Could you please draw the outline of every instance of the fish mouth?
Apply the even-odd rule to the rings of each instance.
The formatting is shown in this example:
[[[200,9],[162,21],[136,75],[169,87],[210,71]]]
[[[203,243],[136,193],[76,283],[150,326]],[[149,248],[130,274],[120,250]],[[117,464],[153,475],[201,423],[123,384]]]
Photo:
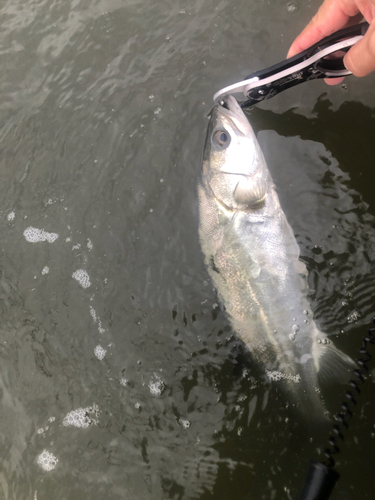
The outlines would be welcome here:
[[[223,104],[218,104],[217,107],[218,118],[221,114],[221,116],[226,118],[231,124],[241,135],[245,136],[253,133],[252,128],[243,111],[237,101],[233,96],[230,95],[223,99]]]
[[[229,117],[236,119],[240,116],[244,114],[238,103],[236,99],[231,95],[230,95],[226,97],[225,97],[222,102],[218,105],[219,112]]]

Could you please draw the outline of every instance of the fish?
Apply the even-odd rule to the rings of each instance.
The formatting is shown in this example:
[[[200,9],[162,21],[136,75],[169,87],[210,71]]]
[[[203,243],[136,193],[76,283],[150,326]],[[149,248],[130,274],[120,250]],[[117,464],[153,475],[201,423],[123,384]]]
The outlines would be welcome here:
[[[216,104],[211,113],[203,154],[202,166],[198,180],[199,236],[201,247],[209,274],[234,331],[243,342],[250,353],[251,359],[260,366],[270,380],[278,380],[294,394],[294,404],[305,407],[308,400],[314,408],[322,405],[319,386],[321,380],[332,380],[347,381],[349,370],[354,364],[350,357],[336,348],[330,339],[316,325],[308,298],[307,267],[300,259],[300,250],[292,229],[282,209],[276,189],[261,149],[251,125],[234,97],[229,95],[222,103]]]

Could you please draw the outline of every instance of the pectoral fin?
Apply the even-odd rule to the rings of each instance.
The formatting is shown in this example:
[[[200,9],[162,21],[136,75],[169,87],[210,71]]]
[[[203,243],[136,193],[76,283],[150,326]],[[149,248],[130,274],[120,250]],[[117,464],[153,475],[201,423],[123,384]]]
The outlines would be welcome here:
[[[239,207],[253,207],[258,205],[263,202],[266,194],[267,186],[266,181],[262,179],[258,179],[250,178],[246,176],[242,176],[239,181],[235,189],[234,194],[234,198],[237,203]]]

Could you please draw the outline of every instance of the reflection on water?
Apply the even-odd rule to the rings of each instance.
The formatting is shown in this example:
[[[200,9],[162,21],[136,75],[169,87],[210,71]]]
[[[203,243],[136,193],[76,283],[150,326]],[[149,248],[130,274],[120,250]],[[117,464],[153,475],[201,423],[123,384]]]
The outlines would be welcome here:
[[[215,2],[162,2],[69,0],[64,2],[9,0],[1,4],[0,47],[2,70],[0,77],[1,148],[0,221],[1,234],[0,281],[0,390],[0,497],[8,500],[93,498],[196,499],[296,498],[309,460],[325,444],[326,430],[305,425],[278,385],[265,383],[231,330],[204,268],[197,232],[195,185],[213,92],[251,72],[283,59],[291,40],[311,14],[310,3],[290,10],[287,2]],[[322,329],[338,337],[334,343],[353,356],[373,312],[374,213],[372,195],[374,144],[367,139],[374,129],[373,78],[348,83],[348,90],[330,88],[328,96],[315,101],[325,88],[314,82],[250,111],[249,118],[257,130],[284,209],[295,232],[310,274],[312,308]],[[371,382],[365,385],[337,466],[342,476],[332,499],[371,498],[371,468],[374,410]]]
[[[345,103],[335,112],[331,109],[329,100],[319,99],[313,111],[314,118],[307,118],[291,111],[278,115],[269,111],[254,109],[250,117],[259,128],[266,129],[270,128],[282,136],[288,136],[289,148],[293,152],[291,161],[279,163],[276,152],[285,146],[286,141],[281,136],[270,141],[269,132],[264,140],[264,132],[259,133],[263,149],[276,159],[272,172],[285,210],[295,232],[302,251],[302,258],[308,266],[312,300],[317,301],[315,310],[325,332],[336,333],[349,330],[356,319],[361,318],[364,324],[368,324],[373,314],[374,272],[375,255],[374,250],[375,227],[374,210],[369,204],[372,200],[371,186],[368,181],[372,175],[372,161],[375,146],[366,139],[368,131],[375,129],[375,115],[373,111],[359,103]],[[348,126],[354,115],[359,124],[355,128]],[[307,147],[314,154],[314,158],[306,160]],[[298,221],[294,212],[298,205]],[[298,170],[298,176],[293,175]]]

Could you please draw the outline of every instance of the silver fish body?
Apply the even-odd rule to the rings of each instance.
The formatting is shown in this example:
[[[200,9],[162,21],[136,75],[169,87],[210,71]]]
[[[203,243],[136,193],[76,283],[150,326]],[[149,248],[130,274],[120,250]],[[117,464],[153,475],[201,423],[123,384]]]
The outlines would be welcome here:
[[[236,333],[244,342],[255,360],[263,366],[271,378],[286,379],[283,383],[295,389],[302,381],[300,393],[306,394],[306,387],[310,388],[316,399],[317,375],[323,364],[329,377],[342,373],[347,374],[351,359],[336,349],[315,324],[307,296],[306,266],[299,260],[299,248],[291,228],[281,207],[272,179],[256,137],[247,119],[235,99],[229,95],[224,106],[216,105],[212,112],[205,145],[202,169],[198,185],[199,213],[199,233],[201,246],[211,278]]]

